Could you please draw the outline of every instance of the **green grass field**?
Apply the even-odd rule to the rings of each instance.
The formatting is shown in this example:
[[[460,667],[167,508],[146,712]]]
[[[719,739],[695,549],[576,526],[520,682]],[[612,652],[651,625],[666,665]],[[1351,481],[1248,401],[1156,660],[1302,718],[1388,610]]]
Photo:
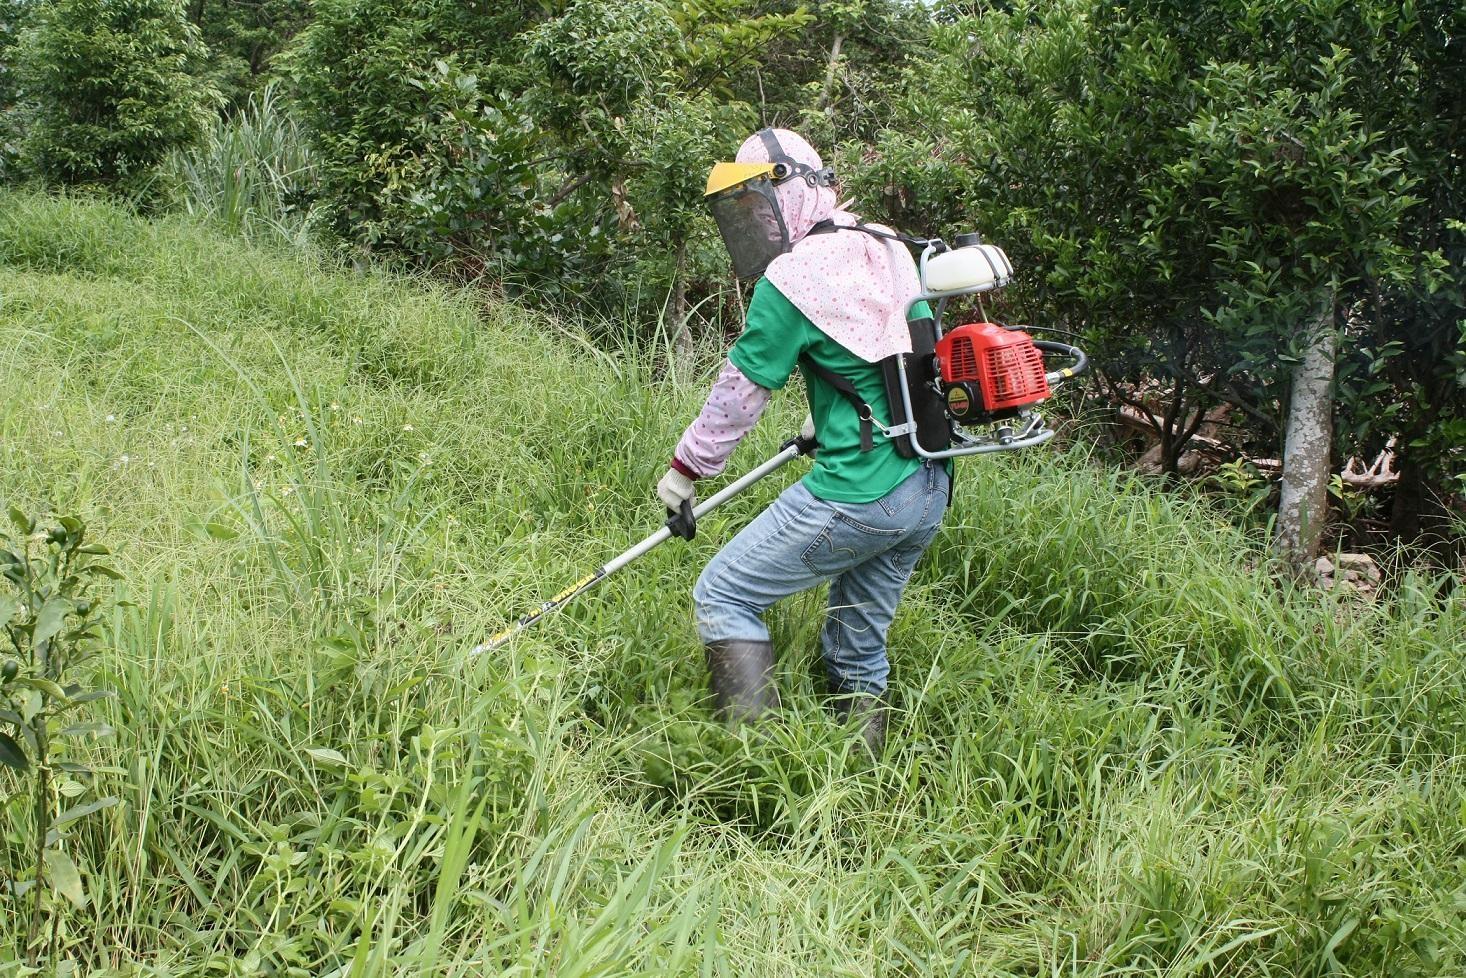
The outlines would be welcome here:
[[[122,801],[73,824],[67,842],[84,875],[87,907],[56,904],[56,935],[80,975],[921,975],[1462,975],[1466,970],[1466,609],[1422,575],[1374,605],[1271,583],[1260,548],[1197,500],[1165,494],[1070,451],[962,463],[954,513],[911,587],[891,637],[898,712],[886,756],[873,766],[815,698],[820,595],[804,595],[772,613],[787,710],[779,723],[731,734],[710,721],[688,595],[699,566],[795,473],[778,476],[706,521],[694,545],[670,544],[497,654],[469,659],[470,646],[634,541],[660,519],[649,492],[704,386],[664,381],[628,347],[607,352],[552,318],[384,275],[332,271],[301,253],[262,250],[183,221],[146,221],[100,203],[0,195],[0,501],[82,515],[125,577],[93,678],[119,695],[88,708],[117,732],[84,748],[105,769],[93,791]],[[736,473],[772,453],[804,411],[787,393],[732,462]],[[30,810],[5,772],[4,868],[21,872]],[[5,890],[3,954],[13,955],[29,901]]]

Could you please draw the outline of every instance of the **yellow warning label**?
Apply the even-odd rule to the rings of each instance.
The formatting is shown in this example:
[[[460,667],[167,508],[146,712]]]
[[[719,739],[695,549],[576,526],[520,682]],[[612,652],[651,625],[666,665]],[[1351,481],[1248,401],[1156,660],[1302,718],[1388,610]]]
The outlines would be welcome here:
[[[596,577],[596,573],[592,573],[576,582],[551,598],[548,604],[556,604],[568,598],[581,588],[593,581]]]
[[[971,404],[969,396],[962,388],[955,387],[948,390],[947,398],[948,410],[953,416],[962,417],[969,411]]]

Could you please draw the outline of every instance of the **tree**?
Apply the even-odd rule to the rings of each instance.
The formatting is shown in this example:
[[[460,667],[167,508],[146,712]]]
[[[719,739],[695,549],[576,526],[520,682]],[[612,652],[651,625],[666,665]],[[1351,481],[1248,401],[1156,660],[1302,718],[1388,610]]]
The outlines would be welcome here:
[[[5,179],[17,149],[16,143],[20,127],[16,125],[12,113],[20,91],[14,67],[14,52],[22,30],[33,5],[31,0],[0,0],[0,180]]]
[[[273,75],[274,59],[309,21],[311,10],[310,0],[188,0],[187,18],[199,31],[208,53],[204,75],[221,94],[228,108],[239,108],[251,94],[258,92]]]
[[[430,207],[461,207],[462,200],[445,204],[439,193],[425,214],[418,202],[436,172],[448,171],[464,149],[461,140],[464,120],[475,112],[469,101],[493,102],[500,107],[518,95],[530,81],[522,64],[520,34],[544,16],[542,5],[531,0],[492,3],[451,0],[322,0],[314,6],[314,20],[297,37],[284,56],[283,67],[295,80],[298,105],[321,165],[322,206],[341,237],[369,246],[413,252],[437,221]]]
[[[730,81],[765,51],[772,39],[802,28],[812,20],[805,11],[749,14],[749,0],[632,0],[623,4],[584,2],[483,6],[426,0],[403,5],[379,0],[325,0],[286,56],[322,166],[323,194],[341,236],[473,277],[488,268],[533,287],[539,299],[569,298],[603,312],[630,292],[658,290],[668,302],[672,329],[687,350],[690,292],[724,282],[725,260],[714,274],[704,259],[711,226],[701,207],[702,182],[710,161],[732,150],[757,119],[749,106],[728,95]]]
[[[907,112],[885,138],[864,185],[874,190],[905,183],[912,194],[878,196],[890,211],[911,210],[946,222],[973,214],[1032,271],[1024,298],[1029,314],[1085,333],[1111,395],[1152,418],[1170,471],[1210,405],[1225,399],[1245,411],[1259,445],[1276,454],[1285,416],[1295,428],[1289,473],[1290,503],[1279,545],[1297,563],[1311,550],[1325,518],[1319,502],[1331,438],[1303,435],[1305,418],[1328,422],[1335,367],[1334,352],[1384,321],[1366,314],[1369,298],[1407,288],[1420,266],[1439,267],[1440,259],[1413,260],[1411,236],[1419,177],[1408,164],[1417,147],[1371,103],[1385,93],[1386,107],[1438,96],[1410,92],[1417,78],[1409,51],[1422,35],[1422,20],[1409,4],[1328,0],[1147,0],[1118,7],[1093,0],[1063,0],[962,19],[938,31],[938,63],[912,76]],[[1347,416],[1338,429],[1352,431],[1358,419]]]
[[[37,9],[35,26],[23,33],[17,56],[18,75],[23,92],[26,127],[20,146],[21,166],[43,179],[65,184],[96,184],[134,189],[142,187],[155,165],[172,150],[198,139],[218,95],[193,76],[204,55],[196,30],[186,22],[181,4],[173,0],[56,0]]]

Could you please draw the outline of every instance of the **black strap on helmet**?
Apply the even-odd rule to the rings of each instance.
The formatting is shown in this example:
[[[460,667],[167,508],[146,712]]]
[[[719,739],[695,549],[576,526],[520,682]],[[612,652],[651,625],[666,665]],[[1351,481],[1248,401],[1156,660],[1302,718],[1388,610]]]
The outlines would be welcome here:
[[[794,159],[784,152],[772,128],[767,127],[755,133],[760,139],[774,169],[772,180],[776,185],[797,176],[802,178],[811,186],[831,186],[834,181],[834,171],[832,167],[827,166],[817,170],[810,166]]]

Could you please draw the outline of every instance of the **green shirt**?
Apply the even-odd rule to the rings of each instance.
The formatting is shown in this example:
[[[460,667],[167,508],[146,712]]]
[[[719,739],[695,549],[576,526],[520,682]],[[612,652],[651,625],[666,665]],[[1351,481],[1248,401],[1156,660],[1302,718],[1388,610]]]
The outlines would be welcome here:
[[[745,330],[729,352],[729,359],[747,378],[769,390],[784,388],[797,365],[804,377],[819,443],[814,466],[803,482],[812,495],[828,501],[863,503],[881,499],[921,465],[920,458],[901,458],[891,441],[875,430],[873,451],[860,451],[859,419],[856,410],[838,391],[799,364],[801,355],[850,380],[862,398],[871,406],[876,421],[890,425],[891,419],[881,367],[860,359],[824,334],[767,279],[759,279],[747,311]],[[911,311],[914,318],[931,315],[924,302]]]

